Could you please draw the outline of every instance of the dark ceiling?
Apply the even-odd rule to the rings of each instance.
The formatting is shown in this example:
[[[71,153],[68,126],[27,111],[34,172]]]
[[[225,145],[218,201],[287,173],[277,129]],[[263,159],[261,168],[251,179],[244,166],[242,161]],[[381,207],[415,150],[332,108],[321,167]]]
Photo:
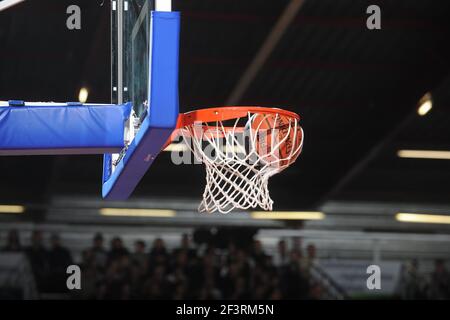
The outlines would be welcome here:
[[[292,167],[272,179],[270,188],[276,209],[312,209],[329,199],[381,201],[395,201],[450,204],[450,161],[398,159],[395,152],[400,148],[450,149],[450,77],[450,2],[446,0],[370,0],[307,0],[238,103],[281,107],[298,112],[301,116],[306,138],[302,155]],[[19,99],[31,101],[74,101],[81,86],[87,86],[90,92],[89,102],[110,102],[110,69],[109,0],[30,0],[0,14],[0,100]],[[256,54],[289,1],[231,0],[179,1],[174,2],[174,8],[182,12],[180,95],[182,111],[225,104],[236,84]],[[100,197],[102,156],[0,157],[0,201],[45,204],[54,194],[79,194]],[[171,163],[169,154],[164,153],[157,160],[136,191],[134,197],[179,197],[199,199],[203,190],[204,172],[201,166],[176,166]],[[67,6],[78,3],[82,10],[82,30],[70,31],[65,27]],[[380,5],[382,13],[382,30],[367,30],[366,25],[366,7],[372,4]],[[433,92],[434,108],[426,117],[418,117],[415,112],[418,100],[428,91]]]

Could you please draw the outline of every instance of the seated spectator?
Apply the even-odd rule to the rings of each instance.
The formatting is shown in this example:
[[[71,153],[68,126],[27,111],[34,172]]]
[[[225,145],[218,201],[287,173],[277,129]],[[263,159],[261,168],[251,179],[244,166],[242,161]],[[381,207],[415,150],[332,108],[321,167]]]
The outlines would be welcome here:
[[[8,252],[18,252],[22,251],[22,246],[21,246],[19,234],[17,230],[13,229],[8,232],[8,233],[6,246],[3,249],[3,251]]]
[[[289,260],[289,256],[286,241],[284,240],[280,240],[278,243],[277,248],[277,252],[274,258],[274,262],[275,266],[280,267],[287,264]]]
[[[111,241],[111,248],[109,252],[108,253],[108,265],[115,261],[119,260],[124,256],[128,256],[129,254],[128,250],[124,247],[122,239],[119,237],[114,237]]]
[[[50,239],[51,243],[51,248],[48,254],[48,258],[51,276],[50,277],[51,288],[49,288],[49,292],[63,292],[67,291],[66,280],[66,273],[67,267],[73,263],[71,255],[68,249],[64,248],[61,244],[60,238],[58,234],[53,234]]]
[[[95,299],[97,296],[97,287],[100,282],[102,278],[102,274],[96,266],[94,259],[93,250],[85,250],[82,254],[82,262],[81,267],[82,271],[81,276],[82,290],[74,292],[77,298],[82,299]]]
[[[265,267],[264,269],[261,265],[255,265],[255,266],[252,272],[251,281],[251,286],[253,289],[253,298],[258,299],[256,300],[266,299],[269,293],[270,289],[269,284],[270,286],[270,282],[269,273],[265,271]]]
[[[425,299],[426,285],[425,279],[419,271],[419,266],[418,261],[414,259],[414,260],[402,267],[402,271],[400,277],[400,282],[399,287],[400,295],[402,299]]]
[[[133,264],[142,269],[147,268],[148,264],[148,256],[145,251],[146,247],[145,242],[141,240],[137,240],[134,244],[134,248],[135,250],[131,257],[131,260]]]
[[[316,263],[316,248],[313,244],[309,244],[307,247],[306,252],[307,252],[307,256],[302,259],[302,268],[308,278],[309,276],[310,270]]]
[[[175,249],[174,252],[175,255],[177,255],[179,251],[184,251],[187,253],[188,259],[192,259],[196,257],[196,250],[191,247],[191,245],[190,236],[187,234],[183,234],[181,238],[181,240],[180,247]]]
[[[158,238],[154,240],[154,241],[152,249],[150,251],[150,262],[151,266],[150,267],[152,268],[158,265],[162,265],[167,268],[168,263],[168,259],[169,257],[168,252],[165,246],[164,241],[160,238]]]
[[[264,265],[266,261],[266,256],[267,256],[264,251],[263,248],[261,241],[257,240],[256,239],[253,243],[252,258],[255,264]]]
[[[104,289],[102,298],[110,300],[122,300],[129,299],[130,295],[131,273],[128,255],[117,255],[114,259],[110,260],[109,268],[108,266],[106,274],[104,281]]]
[[[300,253],[296,250],[292,250],[290,256],[290,260],[288,264],[282,268],[282,278],[283,296],[288,299],[304,299],[308,297],[309,282],[302,270],[301,265],[301,257]]]
[[[162,265],[157,265],[154,269],[150,278],[146,282],[144,286],[144,297],[147,299],[166,299],[170,298],[170,285],[167,280],[166,275],[166,268]]]
[[[246,278],[247,279],[249,279],[251,271],[251,267],[249,263],[248,255],[247,254],[245,250],[239,249],[237,252],[236,258],[235,262],[239,270],[238,269],[239,274]]]
[[[96,233],[93,239],[93,244],[91,248],[89,250],[88,248],[89,252],[88,256],[93,259],[91,261],[95,266],[95,267],[103,271],[106,267],[108,257],[103,245],[104,241],[103,236],[101,233]]]
[[[32,234],[31,239],[31,246],[27,247],[25,251],[30,263],[36,282],[39,291],[44,292],[48,289],[47,282],[48,284],[49,268],[48,253],[43,244],[43,239],[42,232],[38,230],[34,230]]]
[[[431,275],[429,287],[429,298],[435,300],[445,300],[450,299],[450,273],[446,270],[444,260],[438,258],[435,262],[435,268]]]

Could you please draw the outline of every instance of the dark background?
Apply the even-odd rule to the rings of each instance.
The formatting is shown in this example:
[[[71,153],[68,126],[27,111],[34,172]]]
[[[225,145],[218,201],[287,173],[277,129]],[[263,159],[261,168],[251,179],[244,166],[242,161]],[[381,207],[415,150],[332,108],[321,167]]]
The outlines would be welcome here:
[[[199,215],[195,210],[203,192],[205,175],[203,166],[172,165],[169,153],[162,153],[145,176],[129,201],[124,203],[109,203],[101,199],[102,156],[44,156],[0,158],[0,204],[25,204],[27,212],[20,216],[2,215],[0,222],[1,232],[13,227],[25,230],[27,236],[35,227],[62,232],[71,246],[78,249],[89,242],[94,232],[101,230],[110,235],[163,235],[170,238],[202,227],[206,229],[226,226],[233,230],[246,226],[252,227],[245,234],[268,228],[275,229],[273,236],[300,236],[317,240],[320,254],[338,257],[372,257],[373,240],[385,239],[381,246],[384,255],[397,259],[449,257],[449,227],[442,224],[413,224],[396,222],[394,217],[397,212],[450,214],[450,160],[399,159],[396,152],[401,149],[450,150],[450,2],[446,0],[306,0],[249,86],[234,104],[279,107],[300,113],[305,134],[303,153],[289,169],[271,179],[270,188],[275,210],[322,210],[328,218],[318,222],[254,221],[242,213],[209,217]],[[88,102],[110,103],[110,6],[108,0],[29,0],[0,14],[0,100],[19,99],[29,101],[76,101],[80,87],[89,88]],[[231,93],[290,1],[232,0],[174,1],[173,8],[182,12],[180,64],[180,103],[181,111],[229,104]],[[107,206],[158,208],[171,208],[180,211],[174,219],[144,219],[100,217],[96,209]],[[66,8],[72,4],[80,5],[82,12],[82,29],[71,31],[66,28]],[[373,3],[381,7],[382,30],[368,30],[366,8]],[[418,101],[428,92],[432,94],[433,108],[424,118],[417,114]],[[225,232],[230,239],[237,235]]]

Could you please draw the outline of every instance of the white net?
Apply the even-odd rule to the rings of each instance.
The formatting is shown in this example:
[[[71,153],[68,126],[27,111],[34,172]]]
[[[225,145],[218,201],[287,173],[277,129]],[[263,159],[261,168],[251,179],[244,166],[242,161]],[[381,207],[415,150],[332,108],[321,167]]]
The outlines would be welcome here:
[[[209,122],[196,122],[181,129],[180,133],[184,141],[194,154],[197,160],[202,162],[206,167],[206,184],[202,201],[199,207],[199,212],[216,212],[227,213],[235,209],[247,209],[259,207],[265,210],[272,210],[273,202],[269,194],[268,185],[269,178],[287,168],[298,156],[302,150],[303,140],[303,131],[298,123],[298,119],[276,113],[254,113],[248,112],[246,117],[238,118],[234,120]]]

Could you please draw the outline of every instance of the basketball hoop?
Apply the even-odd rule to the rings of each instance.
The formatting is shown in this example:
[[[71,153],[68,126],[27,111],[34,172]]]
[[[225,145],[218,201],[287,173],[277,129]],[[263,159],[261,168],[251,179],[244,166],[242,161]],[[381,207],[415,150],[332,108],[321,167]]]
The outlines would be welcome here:
[[[199,212],[215,212],[227,213],[235,209],[247,209],[259,207],[265,210],[272,210],[273,202],[269,195],[268,184],[269,178],[285,169],[295,161],[301,152],[303,144],[303,131],[299,124],[300,117],[295,113],[275,108],[253,107],[236,107],[232,106],[197,110],[180,115],[175,135],[180,135],[197,160],[201,161],[206,166],[206,184],[202,201],[199,207]]]

